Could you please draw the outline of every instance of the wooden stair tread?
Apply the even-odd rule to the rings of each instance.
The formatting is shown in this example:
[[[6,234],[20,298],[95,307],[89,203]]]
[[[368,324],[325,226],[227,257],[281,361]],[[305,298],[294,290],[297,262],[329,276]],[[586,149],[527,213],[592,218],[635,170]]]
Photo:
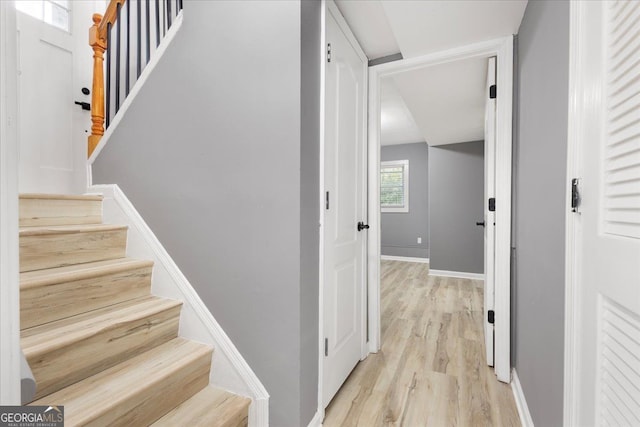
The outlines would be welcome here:
[[[248,410],[251,400],[248,398],[236,395],[214,387],[208,386],[175,408],[153,424],[152,427],[171,427],[179,425],[218,427],[235,427],[246,426],[248,422]]]
[[[66,200],[76,200],[99,201],[103,201],[103,195],[91,194],[76,195],[60,194],[33,193],[23,193],[19,195],[19,199],[43,199]]]
[[[29,363],[36,381],[36,398],[42,397],[88,377],[177,337],[178,333],[181,302],[148,296],[23,330],[21,341],[23,352]]]
[[[213,349],[208,346],[180,338],[176,338],[168,342],[101,372],[33,402],[33,406],[55,404],[65,406],[65,422],[69,425],[147,425],[161,417],[173,407],[187,399],[208,384],[208,373]],[[173,385],[184,388],[174,390]]]
[[[137,268],[153,266],[153,261],[147,260],[140,260],[132,258],[120,258],[114,259],[85,263],[39,270],[29,271],[20,273],[20,286],[21,290],[66,281],[73,281],[96,277]]]
[[[75,225],[66,225],[44,226],[24,227],[20,227],[19,232],[20,237],[39,235],[52,235],[69,234],[84,233],[119,230],[125,230],[129,228],[125,225],[103,224],[79,224]]]
[[[117,304],[27,329],[21,331],[21,345],[26,357],[29,358],[40,353],[65,346],[84,337],[90,336],[101,330],[124,323],[136,318],[140,318],[152,313],[168,310],[182,305],[181,301],[168,299],[152,296],[148,296]]]

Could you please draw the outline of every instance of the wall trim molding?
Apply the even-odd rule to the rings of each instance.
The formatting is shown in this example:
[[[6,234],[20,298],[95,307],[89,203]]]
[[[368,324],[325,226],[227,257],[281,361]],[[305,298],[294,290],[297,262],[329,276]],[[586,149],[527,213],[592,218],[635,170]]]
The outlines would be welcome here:
[[[317,411],[312,419],[308,425],[308,427],[322,427],[322,424],[323,418],[320,411]]]
[[[112,135],[118,127],[125,114],[155,68],[180,29],[182,25],[184,12],[182,10],[176,18],[150,59],[148,63],[142,71],[122,105],[116,114],[88,160],[88,166],[92,165]],[[92,186],[92,175],[89,169],[87,185]]]
[[[396,261],[408,262],[419,263],[424,263],[429,264],[429,258],[411,257],[398,256],[386,255],[381,255],[380,258],[381,260]]]
[[[117,185],[97,185],[89,188],[89,193],[103,194],[103,216],[106,222],[125,224],[129,226],[127,241],[127,256],[150,259],[154,261],[152,284],[152,294],[182,300],[183,304],[180,321],[179,335],[183,337],[214,346],[210,378],[211,384],[241,395],[249,396],[252,400],[249,412],[249,426],[255,427],[269,426],[269,395],[260,381],[189,282],[135,208]]]
[[[432,276],[447,277],[468,279],[477,280],[484,280],[484,274],[478,273],[461,272],[457,271],[437,270],[429,269],[429,275]]]
[[[515,368],[512,371],[512,377],[511,386],[520,419],[523,427],[534,427],[534,425],[526,400],[520,381]]]
[[[0,141],[0,231],[0,316],[0,396],[0,405],[21,405],[21,370],[19,282],[19,236],[18,232],[19,222],[18,180],[19,172],[19,146],[17,134],[18,103],[17,90],[17,53],[16,10],[11,2],[0,2]]]

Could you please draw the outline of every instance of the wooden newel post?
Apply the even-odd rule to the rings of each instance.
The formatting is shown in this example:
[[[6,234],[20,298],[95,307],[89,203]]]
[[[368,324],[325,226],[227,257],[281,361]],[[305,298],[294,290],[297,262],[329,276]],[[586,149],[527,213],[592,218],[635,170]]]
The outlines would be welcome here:
[[[91,134],[88,138],[88,157],[90,157],[104,133],[105,109],[104,60],[104,53],[107,47],[106,38],[100,35],[99,26],[103,17],[99,14],[94,14],[92,17],[94,24],[89,30],[89,44],[92,48],[94,52],[93,59],[94,59],[92,88],[91,115],[92,124],[91,129]]]

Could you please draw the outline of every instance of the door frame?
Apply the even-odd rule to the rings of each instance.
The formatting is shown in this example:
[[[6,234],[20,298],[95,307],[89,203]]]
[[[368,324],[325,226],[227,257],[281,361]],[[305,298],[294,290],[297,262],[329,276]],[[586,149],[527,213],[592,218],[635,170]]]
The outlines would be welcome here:
[[[320,84],[320,136],[319,211],[319,287],[318,362],[318,409],[310,425],[320,425],[324,418],[325,412],[323,399],[324,379],[324,286],[324,257],[325,241],[324,237],[325,193],[324,183],[325,153],[325,110],[326,102],[325,91],[327,43],[326,36],[326,20],[329,13],[335,18],[338,25],[349,41],[356,49],[358,56],[368,65],[368,60],[344,18],[333,0],[321,0],[321,22],[320,53],[321,57]],[[362,298],[362,324],[361,351],[360,360],[364,360],[370,352],[367,340],[370,336],[371,329],[367,327],[367,301],[369,285],[368,268],[371,259],[368,253],[371,239],[366,233],[363,237],[365,241],[362,273],[363,277]],[[369,146],[367,132],[368,127],[367,120],[368,105],[367,94],[369,75],[366,68],[363,74],[363,92],[364,120],[362,126],[362,131],[365,136],[363,167],[368,169],[368,152]],[[365,217],[372,218],[367,211],[370,205],[366,200],[370,190],[366,188],[369,180],[369,170],[366,171],[364,183],[365,200],[363,211]]]
[[[0,405],[21,405],[21,393],[19,312],[18,203],[18,172],[17,97],[17,50],[16,11],[12,2],[0,2],[0,92],[2,96],[0,100],[0,164],[0,375]]]
[[[576,425],[583,409],[579,400],[581,383],[579,350],[581,346],[580,304],[581,300],[580,277],[581,216],[571,211],[571,201],[572,195],[570,179],[581,176],[582,167],[580,159],[583,137],[583,124],[588,118],[594,102],[601,102],[600,98],[594,97],[583,67],[598,67],[602,64],[588,64],[584,52],[588,47],[589,14],[586,8],[603,6],[598,2],[581,2],[570,2],[568,107],[567,140],[567,166],[565,208],[565,298],[564,355],[563,425],[568,426]]]
[[[497,203],[505,208],[496,210],[495,269],[495,343],[494,367],[498,380],[509,383],[511,379],[510,350],[511,309],[510,298],[511,246],[512,123],[513,79],[513,45],[514,37],[510,36],[378,65],[369,68],[369,136],[368,147],[369,165],[368,217],[369,223],[368,271],[368,301],[369,351],[375,353],[381,347],[380,326],[380,247],[381,242],[379,198],[380,128],[380,82],[381,78],[416,69],[467,59],[497,56],[497,81],[498,93],[496,111],[496,186],[495,192]]]

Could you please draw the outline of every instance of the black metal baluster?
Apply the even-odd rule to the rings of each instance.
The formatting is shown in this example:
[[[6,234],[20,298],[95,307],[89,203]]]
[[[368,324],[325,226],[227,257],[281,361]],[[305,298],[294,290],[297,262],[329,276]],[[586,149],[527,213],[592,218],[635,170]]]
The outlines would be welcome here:
[[[150,31],[150,7],[149,0],[146,0],[146,54],[146,65],[149,61],[150,57],[150,38],[151,40]]]
[[[170,28],[171,26],[172,11],[171,8],[171,0],[166,0],[167,18],[167,28]]]
[[[111,23],[107,23],[107,42],[106,59],[107,63],[106,68],[106,115],[105,119],[106,123],[105,128],[109,128],[110,118],[111,90],[111,47]]]
[[[120,55],[121,27],[121,18],[120,20],[121,12],[121,5],[119,2],[117,5],[117,16],[116,27],[117,31],[116,38],[116,79],[115,108],[116,115],[120,106],[120,78],[121,72]]]
[[[131,1],[126,1],[126,13],[127,17],[126,24],[126,49],[125,70],[126,74],[125,75],[125,99],[128,95],[130,90],[130,24],[131,18],[130,7]]]
[[[155,1],[156,11],[156,47],[158,47],[160,42],[160,12],[159,8],[160,0],[153,0]]]
[[[182,0],[178,0],[179,4],[179,10],[182,10],[183,8],[183,2]]]
[[[163,20],[162,24],[163,34],[163,39],[166,34],[166,23],[167,19],[166,14],[166,4],[164,4],[162,8],[163,14]],[[158,2],[161,0],[157,0]]]
[[[137,77],[135,78],[139,78],[141,71],[141,48],[142,44],[141,35],[141,22],[142,24],[141,15],[141,0],[137,0]]]

